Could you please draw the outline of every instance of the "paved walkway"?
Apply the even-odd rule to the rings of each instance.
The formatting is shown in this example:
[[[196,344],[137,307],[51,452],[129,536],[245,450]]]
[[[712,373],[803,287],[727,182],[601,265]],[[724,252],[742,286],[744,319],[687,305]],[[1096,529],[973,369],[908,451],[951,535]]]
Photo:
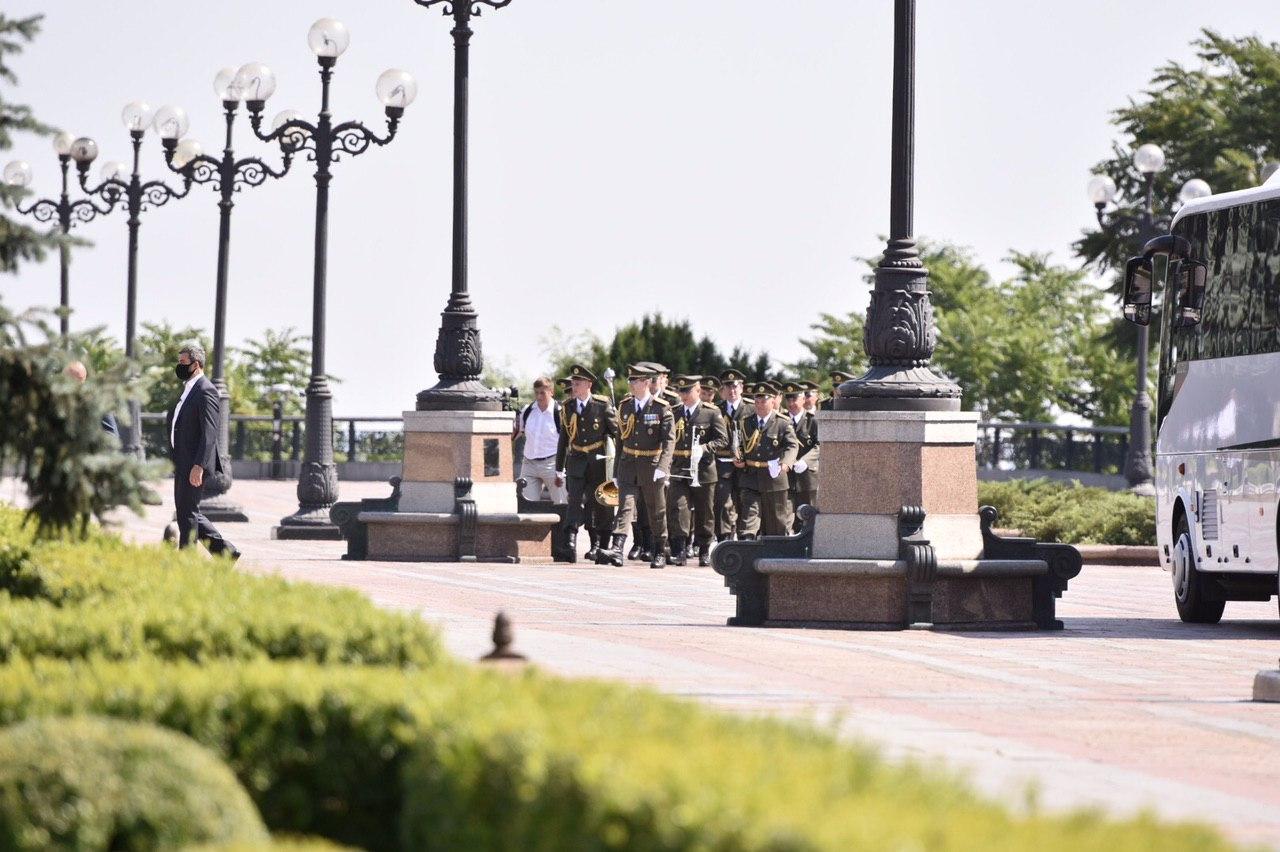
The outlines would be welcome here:
[[[1058,634],[938,634],[921,631],[867,633],[727,628],[733,600],[710,569],[555,567],[341,562],[341,543],[271,542],[268,526],[294,507],[292,483],[242,482],[234,488],[254,521],[223,529],[246,551],[246,569],[359,589],[386,607],[413,611],[440,625],[449,648],[471,659],[487,650],[493,614],[506,609],[516,626],[516,646],[540,666],[561,674],[619,679],[738,711],[802,715],[881,744],[889,755],[962,769],[982,788],[1015,802],[1024,801],[1027,782],[1035,782],[1040,803],[1053,808],[1094,804],[1120,814],[1148,807],[1164,817],[1214,822],[1240,840],[1280,845],[1280,706],[1250,703],[1252,677],[1259,669],[1276,667],[1280,633],[1275,602],[1229,604],[1225,622],[1212,628],[1183,625],[1175,617],[1167,578],[1159,569],[1086,566],[1058,607],[1068,629]],[[125,518],[127,534],[149,540],[156,538],[167,510],[155,509],[145,519]],[[343,483],[343,499],[384,495],[389,489],[378,483]]]

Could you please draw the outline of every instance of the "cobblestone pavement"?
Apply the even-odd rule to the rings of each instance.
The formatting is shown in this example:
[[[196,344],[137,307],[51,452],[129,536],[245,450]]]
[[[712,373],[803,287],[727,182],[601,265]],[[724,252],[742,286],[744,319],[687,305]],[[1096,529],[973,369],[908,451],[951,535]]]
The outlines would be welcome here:
[[[861,633],[829,631],[735,629],[723,626],[734,605],[717,574],[693,567],[651,571],[647,567],[521,566],[341,562],[342,544],[268,541],[268,526],[295,507],[292,483],[241,482],[233,488],[254,521],[223,528],[246,552],[245,569],[361,590],[386,607],[412,611],[441,626],[449,648],[471,659],[486,651],[494,611],[505,609],[516,627],[516,646],[538,665],[565,675],[619,679],[745,713],[783,713],[815,719],[848,735],[879,742],[890,756],[960,768],[980,787],[1014,802],[1026,801],[1027,784],[1034,781],[1039,802],[1051,808],[1096,804],[1118,814],[1148,808],[1167,818],[1212,821],[1238,839],[1280,848],[1280,706],[1251,703],[1251,682],[1257,670],[1276,667],[1280,633],[1276,603],[1234,603],[1220,626],[1184,626],[1175,617],[1167,577],[1157,568],[1087,566],[1059,604],[1066,631],[1054,634],[943,634],[920,631]],[[124,518],[127,535],[154,541],[169,510],[156,508],[145,519]],[[385,495],[387,485],[343,482],[343,499]]]

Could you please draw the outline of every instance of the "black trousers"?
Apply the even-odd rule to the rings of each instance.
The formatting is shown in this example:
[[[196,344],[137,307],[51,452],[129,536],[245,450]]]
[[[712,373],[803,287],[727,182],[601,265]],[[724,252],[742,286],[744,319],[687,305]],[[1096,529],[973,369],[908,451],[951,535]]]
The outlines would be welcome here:
[[[577,529],[584,525],[607,536],[613,530],[614,512],[612,507],[598,503],[595,498],[595,493],[599,485],[605,481],[605,460],[593,460],[587,467],[585,477],[566,475],[566,481],[568,496],[568,504],[566,512],[566,523],[570,528]]]
[[[238,552],[234,546],[224,538],[208,519],[199,511],[198,506],[202,496],[203,487],[193,487],[185,476],[175,475],[175,502],[177,521],[179,532],[179,547],[184,548],[193,544],[197,540],[203,542],[212,554],[217,554]]]

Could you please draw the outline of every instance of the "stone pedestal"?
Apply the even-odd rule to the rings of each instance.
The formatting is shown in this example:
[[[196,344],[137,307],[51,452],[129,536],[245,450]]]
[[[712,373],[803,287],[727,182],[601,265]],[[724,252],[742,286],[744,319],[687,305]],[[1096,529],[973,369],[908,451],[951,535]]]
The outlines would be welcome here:
[[[551,532],[560,519],[554,514],[522,514],[518,512],[511,440],[514,413],[503,411],[412,411],[404,413],[404,458],[402,475],[393,498],[384,505],[339,504],[333,508],[333,520],[343,526],[349,543],[348,557],[386,560],[527,562],[551,561]]]
[[[823,460],[817,504],[801,535],[719,545],[714,564],[738,599],[738,612],[730,624],[885,629],[925,626],[941,629],[1058,629],[1063,625],[1054,617],[1054,601],[1081,566],[1078,552],[1066,545],[1043,545],[1028,539],[1001,539],[992,532],[995,510],[978,511],[975,449],[977,416],[972,413],[941,411],[821,411],[818,418]]]

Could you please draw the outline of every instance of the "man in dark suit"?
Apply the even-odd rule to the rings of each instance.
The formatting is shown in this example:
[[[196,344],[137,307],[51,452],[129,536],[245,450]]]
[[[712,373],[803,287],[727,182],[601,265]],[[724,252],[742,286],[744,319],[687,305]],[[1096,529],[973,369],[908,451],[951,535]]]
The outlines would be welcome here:
[[[204,542],[213,555],[225,555],[234,561],[239,558],[240,552],[228,542],[198,509],[206,473],[222,472],[217,445],[220,415],[219,395],[214,385],[204,376],[203,369],[206,362],[205,350],[198,342],[187,342],[180,350],[175,372],[183,387],[182,393],[170,417],[171,456],[175,474],[175,501],[180,548],[189,546],[197,540]]]

